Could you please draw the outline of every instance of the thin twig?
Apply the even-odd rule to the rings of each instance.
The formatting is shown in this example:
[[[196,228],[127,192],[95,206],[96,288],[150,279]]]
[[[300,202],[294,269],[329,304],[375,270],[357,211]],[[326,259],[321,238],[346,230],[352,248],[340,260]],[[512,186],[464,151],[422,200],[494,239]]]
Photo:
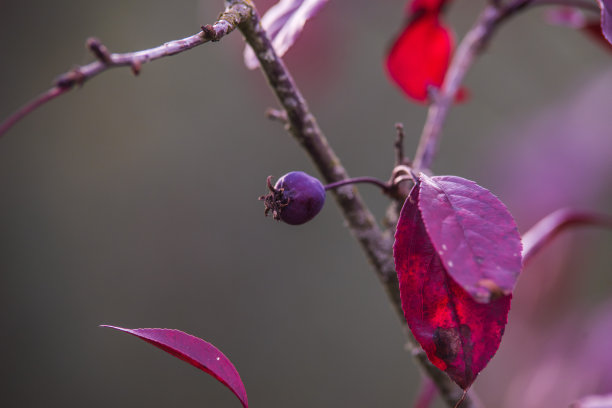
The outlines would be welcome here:
[[[474,25],[462,40],[450,65],[443,83],[435,100],[430,107],[417,150],[413,162],[413,166],[416,171],[426,170],[430,168],[438,146],[440,133],[456,94],[459,89],[463,79],[483,45],[492,33],[495,25],[505,10],[489,4],[483,11]]]
[[[486,7],[468,33],[461,42],[450,65],[443,83],[439,91],[436,99],[429,108],[427,119],[422,133],[414,160],[414,168],[418,171],[426,171],[430,168],[437,149],[442,128],[457,93],[466,74],[471,67],[476,57],[482,50],[501,23],[518,12],[534,6],[555,5],[563,5],[577,7],[599,12],[599,8],[595,2],[584,0],[516,0],[504,6],[490,5]]]
[[[372,177],[357,177],[355,178],[350,178],[331,183],[324,186],[325,190],[333,190],[346,185],[361,183],[367,183],[372,184],[380,188],[385,192],[386,192],[391,188],[390,184],[376,178]]]
[[[523,248],[523,266],[526,266],[535,255],[545,246],[552,241],[555,236],[568,227],[584,225],[592,225],[612,228],[612,217],[606,215],[570,209],[561,209],[552,213],[545,217],[537,223],[528,231],[522,236]]]
[[[404,140],[405,136],[403,123],[395,123],[396,133],[397,131],[396,139],[394,145],[396,155],[395,160],[395,166],[406,164],[404,162],[405,158],[404,151]]]
[[[504,6],[494,3],[485,8],[474,25],[461,42],[450,65],[443,83],[429,109],[428,114],[413,163],[416,171],[425,171],[429,170],[438,147],[441,131],[451,106],[467,72],[471,67],[476,57],[481,51],[500,24],[516,13],[529,7],[537,6],[560,5],[576,7],[599,12],[599,7],[594,1],[584,0],[516,0]]]
[[[0,124],[0,138],[17,122],[40,106],[72,89],[76,85],[81,85],[86,81],[111,68],[129,66],[136,76],[144,63],[183,52],[210,41],[217,41],[234,30],[240,22],[248,18],[251,11],[251,1],[245,0],[232,2],[225,10],[214,24],[203,26],[200,32],[186,38],[172,41],[150,49],[126,53],[109,53],[108,49],[98,40],[94,38],[87,39],[87,46],[92,52],[97,60],[86,65],[77,67],[61,75],[56,79],[53,87],[22,107]]]
[[[252,18],[239,25],[240,30],[258,58],[261,68],[273,91],[287,114],[288,130],[306,151],[327,183],[338,182],[349,178],[348,174],[322,132],[302,95],[284,64],[275,52],[266,33],[260,25],[258,14],[254,10]],[[397,276],[392,255],[392,237],[383,234],[376,222],[374,217],[354,187],[345,186],[334,190],[335,197],[350,230],[362,247],[386,292],[407,335],[410,349],[420,366],[434,381],[446,403],[452,407],[461,397],[462,393],[449,377],[430,363],[425,354],[409,331],[402,311]],[[475,408],[480,405],[468,396],[463,406]],[[235,0],[226,0],[226,4],[233,4]]]
[[[15,112],[0,125],[0,137],[9,129],[20,120],[40,106],[53,99],[65,93],[71,89],[69,88],[59,86],[55,86],[41,94],[23,106]]]

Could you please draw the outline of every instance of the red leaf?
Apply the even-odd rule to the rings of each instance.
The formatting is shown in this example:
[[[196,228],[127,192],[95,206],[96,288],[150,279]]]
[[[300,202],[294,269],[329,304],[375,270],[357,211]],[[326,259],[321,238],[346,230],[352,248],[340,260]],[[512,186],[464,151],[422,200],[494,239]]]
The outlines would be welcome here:
[[[428,86],[440,88],[448,67],[452,50],[454,45],[454,40],[451,32],[441,22],[436,13],[427,13],[411,21],[396,40],[389,53],[386,60],[386,69],[391,78],[408,96],[418,101],[424,102],[428,101]]]
[[[131,334],[163,350],[211,375],[231,390],[241,402],[244,408],[249,408],[245,388],[236,369],[228,358],[219,350],[211,344],[201,339],[178,330],[157,328],[129,329],[106,325],[101,327],[107,327]]]
[[[522,246],[517,227],[510,213],[501,201],[489,191],[468,180],[453,176],[439,176],[431,178],[421,173],[419,208],[429,237],[446,270],[452,278],[478,302],[489,302],[498,296],[511,294],[522,267]]]
[[[510,305],[511,295],[503,296],[486,304],[478,303],[447,274],[439,257],[426,232],[419,207],[419,195],[420,189],[417,184],[412,190],[402,209],[396,231],[394,249],[394,257],[400,288],[402,307],[406,320],[413,334],[426,353],[429,359],[434,365],[448,374],[452,380],[465,390],[472,384],[478,374],[487,364],[498,349],[504,330]]]

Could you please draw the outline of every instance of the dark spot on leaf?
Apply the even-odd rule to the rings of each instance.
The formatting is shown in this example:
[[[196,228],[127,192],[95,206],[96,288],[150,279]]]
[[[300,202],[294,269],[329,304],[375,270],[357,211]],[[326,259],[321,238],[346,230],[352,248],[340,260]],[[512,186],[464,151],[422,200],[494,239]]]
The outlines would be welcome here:
[[[446,362],[451,362],[456,359],[461,349],[461,339],[457,328],[438,328],[434,331],[433,340],[436,350],[435,355],[442,360]]]

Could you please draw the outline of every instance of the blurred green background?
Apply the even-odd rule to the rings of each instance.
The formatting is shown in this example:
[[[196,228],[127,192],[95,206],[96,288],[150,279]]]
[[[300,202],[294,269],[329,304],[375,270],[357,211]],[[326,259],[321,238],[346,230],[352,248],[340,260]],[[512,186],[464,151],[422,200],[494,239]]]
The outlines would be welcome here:
[[[246,70],[242,61],[243,41],[237,32],[221,41],[145,65],[136,79],[127,68],[109,71],[36,111],[0,139],[0,385],[0,407],[67,406],[238,407],[239,401],[217,381],[141,342],[97,325],[178,328],[210,341],[231,358],[242,376],[252,407],[400,407],[412,403],[420,377],[404,348],[404,335],[366,259],[347,230],[332,199],[315,220],[299,228],[267,220],[257,197],[265,192],[265,177],[298,169],[313,173],[312,163],[278,123],[269,122],[262,113],[277,104],[259,72]],[[574,30],[546,25],[539,10],[523,14],[505,25],[466,79],[472,100],[452,110],[434,170],[470,178],[499,194],[516,216],[522,232],[547,212],[569,204],[609,212],[612,207],[609,97],[612,93],[611,53]],[[382,67],[384,52],[401,26],[404,1],[335,0],[328,3],[286,58],[323,129],[351,174],[388,178],[393,162],[394,122],[405,122],[408,154],[412,156],[427,110],[405,99],[386,79]],[[221,1],[0,1],[0,118],[50,86],[54,76],[93,59],[83,45],[87,37],[97,36],[115,53],[143,49],[198,32],[200,25],[213,22],[223,6]],[[538,299],[509,317],[512,322],[537,310],[543,320],[567,309],[589,311],[612,293],[611,233],[584,229],[556,244],[564,256],[549,268],[559,274],[580,271],[565,307],[538,307]],[[544,111],[563,130],[570,110],[577,134],[564,150],[554,138],[535,145],[527,138]],[[465,33],[485,1],[456,1],[447,17],[459,34]],[[380,220],[388,201],[367,185],[360,190]],[[541,182],[533,165],[557,162],[554,173]],[[559,195],[520,190],[529,183],[562,191]],[[482,374],[490,382],[505,369],[494,362]],[[504,396],[482,390],[484,400],[500,407]],[[604,137],[586,137],[594,125]],[[272,2],[256,2],[263,12]]]

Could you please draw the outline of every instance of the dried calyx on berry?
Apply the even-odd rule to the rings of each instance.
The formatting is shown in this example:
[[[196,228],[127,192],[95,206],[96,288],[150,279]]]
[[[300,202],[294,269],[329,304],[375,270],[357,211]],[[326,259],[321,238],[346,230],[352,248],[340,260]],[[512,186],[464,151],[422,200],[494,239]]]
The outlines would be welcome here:
[[[323,206],[325,201],[325,189],[319,180],[301,171],[297,171],[288,173],[280,178],[273,187],[271,181],[271,175],[267,179],[267,185],[270,193],[258,198],[264,201],[266,217],[271,212],[274,219],[281,220],[290,225],[299,225],[307,222],[313,218],[319,213]]]

